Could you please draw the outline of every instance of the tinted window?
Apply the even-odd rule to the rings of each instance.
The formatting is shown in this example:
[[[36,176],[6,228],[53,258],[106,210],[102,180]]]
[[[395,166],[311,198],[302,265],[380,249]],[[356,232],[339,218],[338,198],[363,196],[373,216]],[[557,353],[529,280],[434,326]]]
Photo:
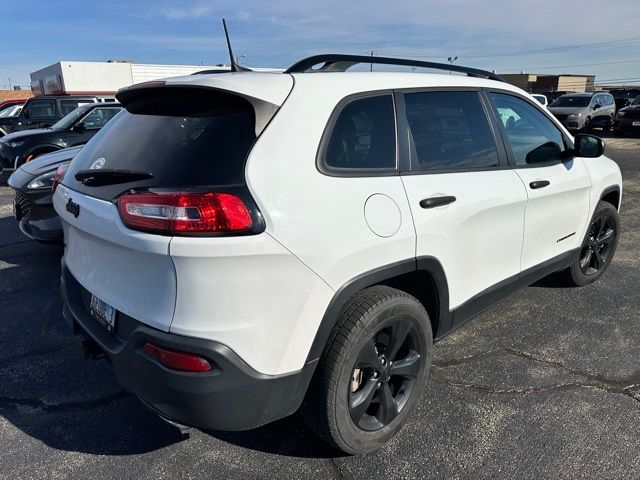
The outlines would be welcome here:
[[[61,100],[60,102],[61,110],[61,114],[64,116],[76,109],[79,106],[87,104],[94,103],[91,99],[85,99],[83,100]]]
[[[212,91],[163,88],[139,94],[145,95],[130,103],[98,132],[77,155],[64,179],[64,183],[71,188],[99,198],[112,199],[130,188],[166,187],[171,188],[227,186],[244,184],[244,167],[246,158],[256,138],[254,112],[248,102],[236,96]],[[75,180],[74,175],[80,170],[89,169],[98,158],[105,158],[103,169],[123,169],[152,173],[153,179],[134,182],[100,186],[87,186]]]
[[[47,100],[37,100],[29,103],[28,110],[31,118],[44,118],[51,117],[55,115],[55,106],[53,101]]]
[[[514,155],[516,165],[527,165],[543,163],[562,159],[565,148],[562,133],[542,112],[522,99],[506,94],[491,93],[497,112],[503,123]]]
[[[100,129],[110,120],[117,114],[120,109],[111,107],[113,108],[96,108],[91,111],[81,122],[86,129]]]
[[[498,158],[494,138],[477,92],[427,92],[405,94],[406,115],[410,133],[411,159],[412,170],[433,170],[490,167],[498,165]]]
[[[324,158],[326,166],[333,168],[348,169],[394,169],[396,165],[395,154],[395,126],[393,100],[390,95],[363,98],[351,102],[342,109],[333,126],[327,145]]]

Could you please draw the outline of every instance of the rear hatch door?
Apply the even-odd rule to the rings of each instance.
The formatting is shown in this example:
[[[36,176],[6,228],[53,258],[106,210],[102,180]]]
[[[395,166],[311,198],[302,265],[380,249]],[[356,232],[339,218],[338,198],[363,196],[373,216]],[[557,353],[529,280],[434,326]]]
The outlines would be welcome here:
[[[241,94],[203,86],[164,85],[130,89],[117,96],[125,108],[94,136],[74,158],[54,196],[54,204],[63,221],[66,242],[65,261],[67,268],[83,288],[119,311],[149,325],[168,331],[173,317],[178,279],[169,251],[170,235],[133,230],[123,224],[118,207],[118,198],[129,193],[176,191],[184,192],[232,188],[245,185],[244,171],[246,159],[259,133],[258,125],[267,123],[255,119],[266,112],[275,113],[278,106]],[[283,101],[290,89],[292,82],[289,75],[282,75]],[[99,181],[86,181],[86,172],[93,169],[101,172]],[[119,175],[110,178],[109,172],[132,171],[145,174],[130,177]],[[230,78],[222,82],[228,87]]]

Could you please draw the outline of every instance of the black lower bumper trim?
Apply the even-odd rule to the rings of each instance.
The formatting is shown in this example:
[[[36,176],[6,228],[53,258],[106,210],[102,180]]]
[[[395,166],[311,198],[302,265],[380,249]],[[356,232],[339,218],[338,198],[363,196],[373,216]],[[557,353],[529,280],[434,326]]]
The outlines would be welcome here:
[[[90,315],[82,287],[62,262],[62,292],[65,318],[71,323],[76,333],[93,342],[106,354],[118,380],[123,388],[141,398],[145,403],[162,416],[183,425],[206,429],[235,431],[251,429],[287,416],[298,409],[303,399],[317,362],[310,362],[300,371],[280,376],[265,375],[255,371],[228,347],[216,342],[167,333],[150,327],[118,313],[126,327],[121,332],[110,333]],[[146,341],[168,348],[197,354],[209,360],[214,367],[211,372],[199,373],[188,373],[168,369],[142,350]]]

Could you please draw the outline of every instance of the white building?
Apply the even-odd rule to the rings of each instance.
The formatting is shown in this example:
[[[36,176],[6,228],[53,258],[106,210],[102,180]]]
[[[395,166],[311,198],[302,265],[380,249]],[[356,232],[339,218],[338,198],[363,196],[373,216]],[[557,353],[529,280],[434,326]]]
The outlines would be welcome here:
[[[76,94],[113,95],[118,89],[132,84],[164,78],[191,74],[203,70],[229,70],[229,67],[221,66],[170,65],[140,64],[119,61],[95,62],[60,61],[30,74],[31,80],[31,88],[35,95],[44,94]]]

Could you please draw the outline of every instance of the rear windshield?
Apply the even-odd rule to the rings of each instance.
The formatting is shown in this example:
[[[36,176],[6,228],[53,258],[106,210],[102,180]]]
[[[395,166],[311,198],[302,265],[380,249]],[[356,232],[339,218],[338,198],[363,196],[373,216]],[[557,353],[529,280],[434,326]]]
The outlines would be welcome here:
[[[245,160],[256,138],[254,112],[250,104],[238,96],[208,89],[159,88],[151,89],[132,101],[88,142],[75,158],[65,176],[63,183],[73,189],[95,197],[111,200],[129,189],[209,187],[243,185]],[[86,186],[73,178],[77,171],[93,168],[105,170],[132,170],[151,174],[153,178],[132,182],[95,186]]]

